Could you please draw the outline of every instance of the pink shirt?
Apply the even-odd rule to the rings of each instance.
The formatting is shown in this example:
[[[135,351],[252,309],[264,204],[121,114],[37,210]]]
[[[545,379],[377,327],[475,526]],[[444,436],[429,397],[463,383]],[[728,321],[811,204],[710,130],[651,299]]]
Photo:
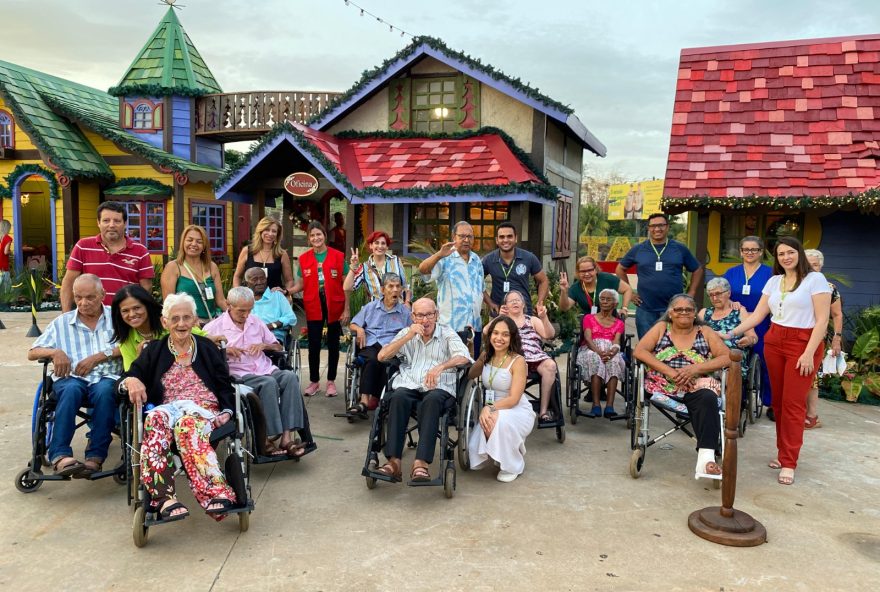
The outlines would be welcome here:
[[[591,339],[604,339],[613,342],[615,334],[623,334],[625,331],[625,326],[622,320],[618,319],[609,327],[603,327],[596,319],[594,314],[584,315],[583,324],[583,328],[591,330]]]
[[[223,335],[227,340],[227,346],[243,349],[251,345],[262,344],[272,345],[278,342],[276,338],[263,322],[254,315],[249,314],[244,325],[244,330],[240,329],[231,318],[228,312],[224,313],[204,326],[204,330],[211,335]],[[255,355],[243,353],[237,358],[228,357],[229,370],[232,375],[239,377],[250,374],[259,375],[269,375],[277,369],[266,355],[261,352]]]

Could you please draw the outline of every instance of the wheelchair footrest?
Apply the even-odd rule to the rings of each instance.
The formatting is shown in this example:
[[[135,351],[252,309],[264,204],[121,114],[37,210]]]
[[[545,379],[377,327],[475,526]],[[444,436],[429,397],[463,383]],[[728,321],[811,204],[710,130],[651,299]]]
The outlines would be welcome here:
[[[362,469],[362,476],[367,477],[386,482],[391,483],[398,483],[402,481],[401,479],[398,479],[380,472],[371,470],[366,467]]]
[[[411,480],[407,482],[407,485],[413,487],[443,486],[444,482],[441,471],[439,476],[431,480],[425,481],[415,481]]]

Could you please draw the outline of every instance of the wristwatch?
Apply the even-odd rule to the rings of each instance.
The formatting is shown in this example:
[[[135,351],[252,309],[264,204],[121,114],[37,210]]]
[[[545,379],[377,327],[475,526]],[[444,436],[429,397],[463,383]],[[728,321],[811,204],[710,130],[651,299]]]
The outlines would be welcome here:
[[[107,347],[109,348],[104,349],[102,353],[106,356],[107,360],[111,359],[113,355],[113,348],[111,347]]]

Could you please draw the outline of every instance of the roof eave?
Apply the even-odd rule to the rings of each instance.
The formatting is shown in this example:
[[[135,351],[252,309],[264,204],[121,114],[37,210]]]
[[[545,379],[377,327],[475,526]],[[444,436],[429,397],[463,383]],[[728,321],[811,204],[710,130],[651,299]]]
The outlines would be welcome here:
[[[385,190],[380,194],[373,192],[355,195],[351,199],[352,204],[395,204],[418,203],[426,201],[456,203],[478,203],[504,201],[519,202],[531,202],[543,205],[553,205],[553,201],[545,198],[538,193],[524,192],[501,195],[484,195],[476,192],[472,193],[452,194],[444,193],[444,189],[439,189],[437,193],[430,193],[422,197],[415,197],[403,193],[398,194],[393,190]]]

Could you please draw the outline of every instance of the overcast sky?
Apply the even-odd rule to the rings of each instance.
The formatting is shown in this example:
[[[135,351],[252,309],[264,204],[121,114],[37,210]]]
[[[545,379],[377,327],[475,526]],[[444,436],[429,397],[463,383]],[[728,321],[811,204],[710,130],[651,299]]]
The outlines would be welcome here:
[[[586,163],[601,172],[616,171],[633,180],[664,176],[679,53],[682,48],[807,38],[880,33],[878,0],[693,0],[687,1],[497,0],[356,0],[360,5],[409,33],[433,35],[446,43],[536,87],[549,96],[574,108],[579,118],[608,148],[607,158],[587,157]],[[410,41],[340,0],[177,0],[181,22],[224,90],[346,90],[363,72],[390,57]],[[4,22],[0,58],[105,90],[116,83],[167,10],[158,0],[0,0],[0,22]]]

